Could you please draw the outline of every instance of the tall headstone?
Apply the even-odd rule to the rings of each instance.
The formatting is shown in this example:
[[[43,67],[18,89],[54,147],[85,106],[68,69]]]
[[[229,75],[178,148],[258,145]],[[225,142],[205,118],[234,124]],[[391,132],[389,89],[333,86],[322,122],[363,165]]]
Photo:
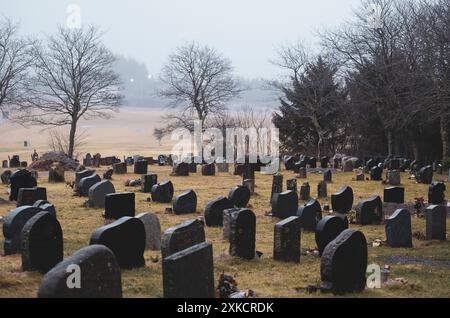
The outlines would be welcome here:
[[[442,205],[431,205],[427,207],[425,212],[426,216],[426,240],[437,240],[446,241],[446,218],[447,214],[446,207]]]
[[[384,202],[389,203],[394,203],[403,204],[404,202],[405,189],[402,187],[389,187],[384,189]]]
[[[17,201],[19,189],[22,188],[32,188],[37,186],[37,181],[33,178],[31,174],[28,170],[22,169],[23,170],[18,170],[12,173],[9,179],[10,185],[10,191],[9,200],[12,201]]]
[[[285,219],[275,225],[274,230],[274,247],[273,258],[278,261],[295,262],[297,263],[300,262],[300,243],[301,239],[300,228],[300,221],[298,217],[293,216]]]
[[[205,224],[212,227],[223,226],[223,216],[224,210],[231,209],[234,205],[228,198],[224,197],[219,197],[209,202],[208,202],[205,208],[204,213]]]
[[[419,182],[425,184],[431,184],[433,180],[433,170],[432,166],[426,166],[422,168],[421,168],[419,172]]]
[[[331,199],[332,207],[333,211],[344,214],[349,212],[352,208],[353,204],[353,192],[352,188],[348,186],[344,186],[337,192],[333,194],[332,193]]]
[[[254,259],[256,251],[255,250],[256,222],[256,217],[254,213],[250,210],[246,209],[241,209],[241,210],[234,212],[230,215],[230,230],[229,239],[230,245],[229,252],[231,256],[234,256],[249,260]]]
[[[135,217],[143,222],[146,234],[146,249],[156,251],[161,249],[161,229],[160,222],[158,218],[155,214],[151,213],[141,213]]]
[[[297,216],[299,216],[300,223],[301,227],[304,231],[310,232],[314,232],[316,228],[317,222],[321,220],[322,216],[322,209],[319,202],[316,200],[311,200],[304,205],[299,207],[297,212]]]
[[[300,189],[300,200],[305,201],[309,200],[311,198],[310,191],[310,186],[308,182],[304,182]]]
[[[292,216],[296,216],[297,211],[298,207],[298,196],[296,192],[291,190],[281,193],[274,194],[272,201],[272,216],[282,219],[285,219]]]
[[[104,208],[105,206],[105,198],[108,194],[112,194],[115,193],[115,188],[113,184],[108,180],[104,180],[95,184],[89,189],[89,193],[88,198],[89,196],[88,205],[92,208]]]
[[[275,193],[279,193],[283,192],[283,175],[279,174],[277,174],[273,176],[271,193],[270,202],[271,204],[273,196]]]
[[[105,219],[112,220],[117,220],[123,217],[135,217],[135,193],[131,192],[122,192],[120,193],[111,193],[105,195]]]
[[[327,182],[323,181],[322,181],[318,183],[317,190],[318,198],[326,198],[328,197],[327,190]]]
[[[175,214],[186,214],[195,213],[197,209],[197,197],[196,193],[192,190],[189,190],[179,195],[174,199],[173,204],[173,210]]]
[[[323,181],[328,182],[332,182],[332,171],[329,169],[327,169],[324,173],[323,177]]]
[[[200,243],[205,242],[205,234],[204,227],[202,222],[196,219],[186,221],[177,226],[168,229],[164,232],[161,243],[161,249],[162,257],[164,258]]]
[[[394,248],[398,247],[407,248],[411,248],[412,246],[411,215],[409,211],[405,209],[397,209],[394,213],[390,218],[386,220],[385,227],[387,241],[387,245]]]
[[[151,193],[151,190],[154,185],[157,184],[157,174],[151,173],[152,174],[143,175],[141,178],[141,192],[146,193]]]
[[[341,217],[335,216],[327,216],[321,219],[316,227],[315,232],[315,239],[317,246],[319,250],[319,254],[321,257],[326,246],[338,236],[343,231],[348,228],[348,224]]]
[[[381,181],[382,179],[382,174],[383,170],[382,168],[378,166],[375,166],[371,169],[370,174],[370,179],[373,181]]]

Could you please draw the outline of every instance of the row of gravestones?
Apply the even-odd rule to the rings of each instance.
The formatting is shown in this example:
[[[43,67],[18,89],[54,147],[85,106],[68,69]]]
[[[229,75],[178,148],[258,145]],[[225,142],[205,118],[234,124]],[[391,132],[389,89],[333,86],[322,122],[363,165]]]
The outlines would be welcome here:
[[[2,167],[3,169],[14,168],[26,168],[28,165],[29,164],[25,161],[20,161],[20,157],[18,155],[14,155],[8,160],[3,160],[2,163]]]

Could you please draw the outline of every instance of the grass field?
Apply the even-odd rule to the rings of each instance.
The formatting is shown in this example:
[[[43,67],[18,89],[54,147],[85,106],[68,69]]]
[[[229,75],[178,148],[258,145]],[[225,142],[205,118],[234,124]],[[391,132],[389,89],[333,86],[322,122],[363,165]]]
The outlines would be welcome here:
[[[300,264],[291,264],[276,262],[272,259],[273,247],[273,228],[277,220],[264,215],[270,210],[269,201],[272,176],[256,174],[256,194],[250,199],[250,207],[257,216],[256,249],[264,253],[261,259],[250,261],[245,261],[233,258],[228,255],[228,243],[222,240],[222,228],[206,228],[207,241],[213,242],[216,285],[221,272],[225,272],[234,276],[241,289],[253,289],[259,297],[334,297],[320,292],[311,294],[301,291],[303,287],[320,284],[320,257],[312,255],[302,255]],[[136,213],[147,212],[156,213],[160,219],[163,231],[170,227],[202,214],[206,202],[220,195],[227,195],[230,188],[241,183],[241,177],[230,174],[219,174],[214,177],[203,177],[200,172],[186,177],[170,177],[170,167],[150,166],[149,171],[158,173],[158,181],[169,179],[173,182],[176,195],[187,189],[193,189],[198,195],[198,214],[179,216],[164,213],[167,204],[147,202],[148,194],[136,192]],[[48,184],[42,172],[38,182],[42,186],[47,187],[48,199],[56,206],[58,219],[62,225],[64,236],[64,251],[66,257],[87,244],[91,234],[98,227],[103,225],[102,210],[81,207],[86,199],[72,196],[72,190],[63,184]],[[390,278],[405,278],[408,282],[401,286],[393,286],[370,290],[366,289],[363,293],[347,297],[450,297],[450,267],[443,267],[419,265],[400,265],[392,264]],[[122,271],[122,284],[125,297],[162,297],[162,280],[161,259],[156,263],[151,262],[151,257],[160,256],[159,252],[145,252],[146,268]],[[19,255],[0,257],[0,297],[36,297],[36,292],[42,277],[39,273],[21,272],[21,259]],[[395,255],[410,256],[422,259],[443,260],[450,261],[450,242],[420,241],[413,239],[414,249],[393,249],[386,247],[369,247],[369,264],[374,263],[384,267],[389,257]],[[375,194],[382,195],[384,185],[379,182],[354,182],[355,173],[336,173],[333,177],[333,182],[327,186],[329,195],[345,184],[350,185],[355,192],[355,202]],[[402,174],[402,182],[406,192],[406,202],[412,202],[416,196],[426,197],[428,187],[408,180],[406,174]],[[368,242],[378,239],[385,239],[384,225],[375,226],[351,226],[365,233]],[[7,188],[0,184],[0,215],[5,216],[15,206],[7,202]],[[116,191],[138,191],[133,188],[125,188],[124,180],[138,177],[130,173],[122,176],[112,176]],[[314,233],[301,233],[301,249],[315,248]],[[311,196],[316,196],[317,183],[322,179],[322,175],[309,173],[307,178],[311,185]],[[425,220],[413,218],[413,231],[425,231]],[[295,177],[293,173],[284,171],[284,180]],[[446,197],[450,199],[450,187],[448,183]],[[73,179],[73,175],[67,172],[66,180]],[[450,226],[450,219],[447,223],[447,233]],[[3,235],[0,242],[3,247]],[[322,205],[328,200],[321,200]],[[104,167],[97,172],[103,172]]]

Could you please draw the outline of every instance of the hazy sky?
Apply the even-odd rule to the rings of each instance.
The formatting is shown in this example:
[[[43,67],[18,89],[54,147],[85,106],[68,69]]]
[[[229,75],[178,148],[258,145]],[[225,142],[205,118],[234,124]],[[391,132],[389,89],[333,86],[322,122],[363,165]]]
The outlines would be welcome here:
[[[151,75],[157,75],[168,54],[179,45],[192,40],[215,47],[232,60],[237,75],[248,77],[272,77],[279,71],[267,61],[275,56],[275,48],[281,44],[301,39],[313,44],[316,40],[314,36],[315,31],[324,27],[331,27],[339,24],[351,16],[352,10],[358,7],[359,0],[133,0],[84,0],[80,1],[42,0],[35,1],[25,0],[0,0],[0,14],[11,18],[20,23],[22,33],[35,35],[50,34],[55,31],[57,24],[65,24],[68,16],[67,9],[69,4],[77,4],[81,10],[81,24],[96,24],[106,31],[104,41],[115,52],[145,62]]]

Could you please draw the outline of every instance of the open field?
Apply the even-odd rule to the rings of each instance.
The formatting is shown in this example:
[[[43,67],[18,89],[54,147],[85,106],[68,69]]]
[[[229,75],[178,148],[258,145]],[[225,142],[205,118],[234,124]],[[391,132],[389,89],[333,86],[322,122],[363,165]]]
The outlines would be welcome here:
[[[312,255],[302,255],[300,264],[291,264],[276,262],[272,259],[273,243],[273,228],[277,220],[264,214],[270,210],[269,201],[272,177],[256,173],[256,193],[250,200],[250,208],[255,212],[257,219],[256,249],[264,254],[260,260],[246,261],[233,258],[228,255],[228,243],[222,240],[222,228],[206,228],[207,241],[213,242],[216,285],[220,274],[224,271],[235,276],[240,289],[253,289],[259,297],[334,297],[318,293],[308,294],[298,289],[313,285],[318,285],[320,281],[320,257]],[[169,178],[175,186],[175,195],[187,189],[193,189],[198,195],[198,214],[179,216],[164,213],[167,204],[147,202],[148,194],[136,192],[136,213],[153,211],[160,218],[162,230],[198,216],[202,213],[206,202],[220,195],[227,195],[230,188],[241,183],[241,177],[230,174],[218,174],[214,177],[203,177],[200,172],[186,177],[170,177],[170,167],[150,166],[148,172],[157,172],[159,182]],[[72,190],[63,184],[48,184],[45,178],[46,173],[41,173],[38,184],[47,188],[48,198],[57,208],[57,215],[63,229],[65,257],[89,243],[90,234],[98,227],[103,225],[102,210],[83,208],[83,204],[86,199],[72,196]],[[394,286],[371,290],[366,289],[363,293],[349,296],[360,297],[450,297],[450,266],[406,265],[391,264],[390,278],[404,278],[409,281],[403,286]],[[42,277],[40,273],[22,272],[20,255],[0,257],[0,297],[36,297],[36,291]],[[125,297],[162,297],[162,282],[161,259],[156,263],[151,262],[151,257],[157,257],[161,253],[146,251],[146,268],[122,271],[122,284]],[[450,238],[445,242],[413,240],[414,249],[394,249],[386,247],[369,247],[369,264],[374,263],[381,265],[389,264],[388,257],[396,255],[409,256],[421,259],[440,260],[450,262]],[[355,194],[355,202],[374,194],[382,195],[384,186],[379,182],[353,182],[354,173],[335,173],[333,177],[333,182],[327,186],[329,195],[345,184],[351,185]],[[412,202],[415,197],[422,196],[426,198],[428,187],[408,180],[406,174],[402,174],[402,181],[406,194],[406,202]],[[384,225],[359,227],[351,226],[364,232],[369,243],[376,239],[385,239]],[[0,184],[0,215],[4,216],[15,206],[7,201],[7,188]],[[138,191],[133,188],[125,188],[124,181],[138,176],[130,174],[121,176],[112,176],[116,191]],[[303,250],[316,247],[313,233],[302,233],[301,246]],[[317,183],[322,179],[322,175],[309,173],[307,178],[311,185],[311,196],[316,196]],[[425,232],[425,219],[412,218],[413,232],[418,231]],[[283,171],[284,180],[295,177],[292,172]],[[447,182],[446,198],[450,198],[450,186]],[[66,173],[66,180],[74,179],[72,174]],[[447,220],[447,234],[450,227],[450,220]],[[436,179],[443,179],[447,176],[437,176]],[[104,171],[107,167],[102,167],[98,172]],[[322,206],[328,200],[321,200]],[[3,245],[3,235],[0,244]]]

